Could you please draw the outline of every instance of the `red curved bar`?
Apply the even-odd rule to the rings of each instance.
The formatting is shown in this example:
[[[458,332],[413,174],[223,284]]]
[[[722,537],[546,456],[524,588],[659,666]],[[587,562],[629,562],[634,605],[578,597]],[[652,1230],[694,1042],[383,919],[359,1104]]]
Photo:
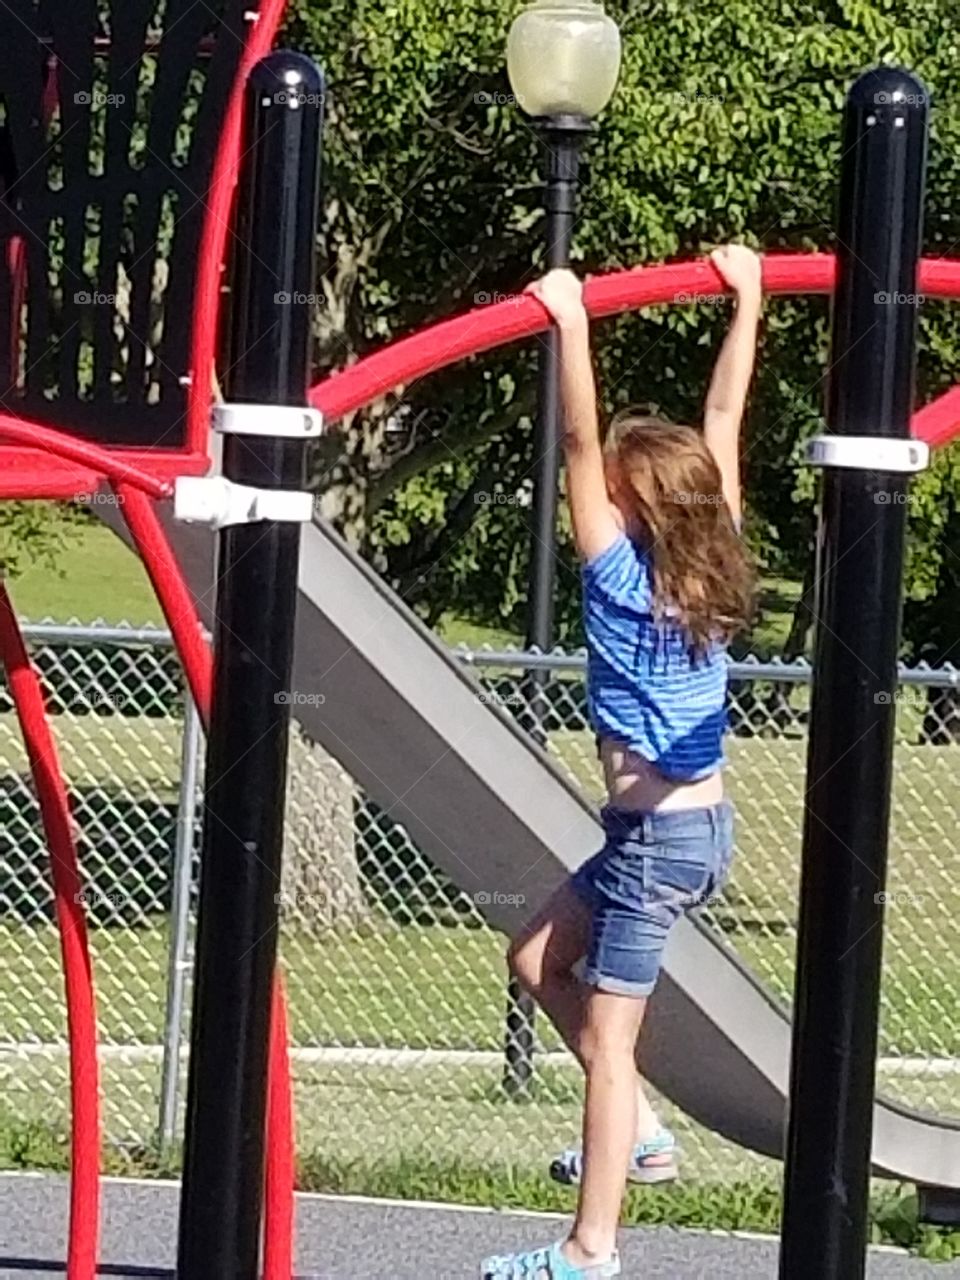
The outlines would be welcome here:
[[[246,85],[251,70],[258,61],[269,53],[287,5],[287,0],[263,0],[253,19],[254,24],[243,53],[225,118],[207,200],[207,208],[199,254],[195,310],[193,320],[191,378],[188,390],[187,421],[187,441],[190,451],[202,452],[207,446],[219,323],[223,266],[241,160],[243,119]]]
[[[296,1178],[295,1161],[294,1117],[286,997],[279,965],[273,991],[270,1032],[270,1059],[267,1130],[270,1147],[266,1170],[264,1208],[263,1280],[291,1280],[293,1269],[293,1243],[295,1230],[293,1190]]]
[[[311,390],[310,401],[332,422],[411,382],[465,358],[544,331],[549,323],[539,302],[522,293],[494,306],[482,307],[399,340],[322,381]],[[588,280],[585,291],[587,309],[595,320],[650,305],[692,303],[729,292],[727,287],[708,259],[620,271]],[[780,254],[763,258],[763,283],[768,294],[831,293],[835,287],[836,264],[832,254]],[[919,288],[926,296],[947,299],[960,298],[960,260],[927,258],[921,264]],[[960,432],[960,402],[943,398],[927,408],[921,431],[925,433],[936,427],[935,443],[944,443]]]
[[[960,434],[960,387],[955,387],[942,394],[939,398],[923,408],[915,415],[913,423],[913,433],[915,437],[926,442],[932,448],[944,446]]]
[[[41,500],[70,502],[76,500],[78,496],[95,492],[104,477],[101,467],[70,462],[55,452],[39,447],[23,448],[0,437],[0,496],[6,499],[26,501]],[[206,474],[210,468],[210,459],[205,454],[153,452],[146,450],[118,450],[115,456],[128,467],[148,472],[159,482],[171,485],[179,476],[198,476]]]
[[[464,358],[547,330],[548,318],[540,303],[524,293],[493,306],[483,306],[397,341],[322,382],[311,390],[311,403],[332,421],[354,411],[392,390]],[[728,293],[728,288],[708,259],[636,268],[593,278],[586,283],[585,298],[588,311],[595,319],[650,305],[687,303]],[[770,255],[763,260],[764,286],[769,293],[811,292],[830,293],[835,281],[835,263],[831,254]],[[960,296],[960,262],[956,271],[956,289]]]
[[[90,442],[77,438],[34,421],[0,413],[0,439],[19,443],[79,465],[97,476],[132,483],[139,489],[155,498],[170,497],[174,491],[171,481],[161,479],[124,460],[121,455]]]
[[[121,502],[121,510],[175,642],[195,704],[204,725],[209,723],[212,704],[213,664],[211,651],[192,596],[168,539],[149,498],[133,485],[119,481],[114,487]]]
[[[96,1280],[100,1208],[99,1190],[100,1120],[96,1013],[82,890],[68,798],[55,741],[50,730],[41,683],[29,657],[8,592],[0,578],[0,661],[4,666],[26,746],[48,845],[65,979],[70,1053],[71,1109],[71,1175],[69,1240],[67,1266],[67,1280]]]

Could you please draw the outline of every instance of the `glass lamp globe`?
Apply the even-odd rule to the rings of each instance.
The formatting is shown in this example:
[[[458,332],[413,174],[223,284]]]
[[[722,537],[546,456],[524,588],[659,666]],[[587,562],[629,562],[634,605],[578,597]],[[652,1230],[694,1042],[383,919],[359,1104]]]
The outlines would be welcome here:
[[[531,117],[570,115],[593,118],[607,105],[615,89],[621,64],[621,39],[617,25],[594,0],[536,0],[516,18],[509,35],[507,49],[508,75],[519,105]]]

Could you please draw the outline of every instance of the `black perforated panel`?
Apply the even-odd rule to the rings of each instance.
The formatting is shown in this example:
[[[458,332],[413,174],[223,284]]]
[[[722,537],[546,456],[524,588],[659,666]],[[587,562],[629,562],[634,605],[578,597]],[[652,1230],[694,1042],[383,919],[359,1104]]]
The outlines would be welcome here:
[[[181,381],[189,367],[195,273],[211,177],[228,98],[246,38],[243,0],[8,0],[0,17],[0,390],[3,406],[101,443],[182,448],[185,432],[185,391]]]

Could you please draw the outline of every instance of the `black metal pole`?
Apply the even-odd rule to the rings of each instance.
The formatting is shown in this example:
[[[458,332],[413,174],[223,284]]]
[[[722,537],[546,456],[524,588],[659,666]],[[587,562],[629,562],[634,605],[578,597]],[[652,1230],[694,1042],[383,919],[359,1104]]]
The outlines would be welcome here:
[[[269,1020],[276,954],[300,525],[269,521],[226,528],[220,537],[213,709],[207,760],[204,834],[178,1264],[178,1280],[254,1280],[259,1274]],[[227,402],[305,406],[310,371],[312,290],[319,193],[323,78],[315,64],[300,54],[278,51],[255,66],[248,86],[246,148],[238,217],[234,310],[234,363],[225,380]],[[267,435],[226,435],[223,468],[228,480],[260,489],[305,490],[305,440]]]
[[[539,394],[535,446],[534,488],[530,526],[531,552],[526,645],[548,653],[555,641],[556,529],[561,466],[560,437],[561,404],[558,336],[554,327],[544,336],[539,368]],[[569,267],[576,213],[580,150],[592,126],[588,120],[577,115],[539,118],[536,123],[542,139],[545,162],[546,269]],[[535,1002],[512,980],[508,988],[504,1088],[509,1096],[526,1094],[533,1075]],[[546,672],[538,670],[529,672],[524,683],[523,710],[524,725],[541,745],[546,743],[544,691]]]
[[[535,472],[533,500],[531,569],[527,643],[548,652],[554,641],[554,609],[556,574],[556,528],[561,461],[560,440],[561,405],[558,333],[553,326],[544,337],[539,370],[540,380],[537,427],[535,437]],[[579,116],[547,117],[537,122],[542,139],[545,163],[546,250],[545,263],[547,270],[569,267],[576,213],[581,148],[592,127],[589,121]]]
[[[780,1280],[854,1280],[864,1276],[875,1077],[899,638],[902,607],[907,481],[905,473],[875,471],[864,467],[826,469],[822,501],[815,675],[810,729]],[[921,243],[929,101],[923,84],[903,69],[884,68],[863,75],[851,89],[846,108],[838,237],[838,272],[827,423],[836,436],[908,438],[913,404],[917,310],[917,266]]]

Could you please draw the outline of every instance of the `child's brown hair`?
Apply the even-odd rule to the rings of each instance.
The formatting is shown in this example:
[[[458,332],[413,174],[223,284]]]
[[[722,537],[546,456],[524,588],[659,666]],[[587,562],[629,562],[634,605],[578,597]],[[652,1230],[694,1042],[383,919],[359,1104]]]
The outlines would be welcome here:
[[[704,650],[717,641],[726,642],[749,625],[753,610],[755,579],[753,567],[724,497],[720,470],[700,431],[629,410],[616,416],[610,426],[604,448],[622,504],[632,511],[651,558],[656,613],[685,627],[696,650]]]

